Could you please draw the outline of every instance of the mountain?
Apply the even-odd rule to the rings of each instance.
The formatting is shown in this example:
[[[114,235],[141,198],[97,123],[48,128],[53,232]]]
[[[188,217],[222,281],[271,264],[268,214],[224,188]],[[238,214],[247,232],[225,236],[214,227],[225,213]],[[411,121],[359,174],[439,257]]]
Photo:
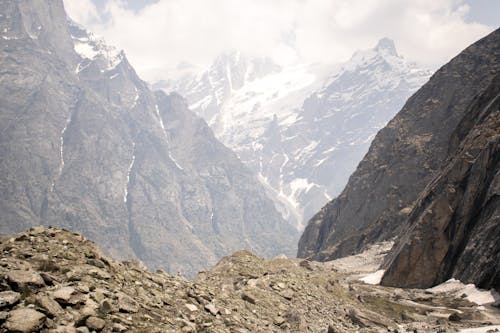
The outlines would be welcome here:
[[[483,288],[494,288],[500,291],[500,75],[498,71],[491,84],[482,92],[475,97],[467,108],[466,114],[457,127],[451,137],[447,161],[444,166],[420,195],[400,237],[388,257],[387,270],[382,280],[382,284],[403,287],[417,287],[424,288],[441,283],[452,277],[467,283],[473,283]],[[496,51],[497,61],[500,60],[500,47]]]
[[[2,128],[0,134],[0,187],[0,233],[9,234],[37,225],[53,225],[80,232],[101,244],[106,252],[116,258],[139,258],[151,268],[160,268],[192,276],[198,270],[213,264],[222,256],[242,248],[247,248],[264,256],[294,253],[297,231],[282,218],[256,178],[241,162],[233,152],[218,141],[204,121],[188,110],[186,103],[179,95],[152,91],[137,75],[124,54],[68,20],[61,1],[24,0],[20,1],[3,1],[0,6],[3,17],[0,23],[0,113]]]
[[[487,287],[498,284],[498,214],[497,195],[499,113],[498,108],[498,77],[500,70],[500,30],[497,30],[469,47],[436,72],[426,85],[411,97],[393,120],[377,134],[368,152],[354,173],[340,196],[326,205],[309,223],[300,240],[298,256],[327,260],[360,251],[368,244],[397,237],[398,241],[389,257],[393,260],[382,282],[390,285],[413,286],[430,286],[454,276]]]
[[[429,78],[429,72],[417,68],[398,54],[392,41],[386,38],[379,41],[375,48],[355,53],[352,58],[339,69],[317,65],[298,65],[283,67],[273,64],[269,59],[253,59],[236,52],[220,56],[208,70],[196,77],[185,76],[174,85],[162,85],[166,89],[174,89],[187,98],[192,110],[206,119],[218,138],[237,153],[241,159],[259,178],[276,200],[285,218],[296,221],[298,229],[303,229],[302,223],[340,192],[358,163],[366,152],[371,141],[379,129],[389,121],[403,105],[404,101]],[[325,73],[337,73],[329,78]]]
[[[316,263],[303,260],[278,258],[270,260],[264,260],[247,251],[240,251],[224,258],[213,268],[200,274],[195,281],[188,281],[161,271],[149,272],[136,261],[117,262],[103,255],[98,247],[81,235],[55,228],[37,228],[0,240],[1,259],[0,272],[2,287],[0,294],[0,331],[5,332],[194,332],[347,332],[428,331],[436,332],[446,330],[455,332],[487,322],[500,325],[499,309],[488,305],[481,306],[451,293],[396,289],[369,285],[347,279],[346,275],[336,271],[327,263]]]

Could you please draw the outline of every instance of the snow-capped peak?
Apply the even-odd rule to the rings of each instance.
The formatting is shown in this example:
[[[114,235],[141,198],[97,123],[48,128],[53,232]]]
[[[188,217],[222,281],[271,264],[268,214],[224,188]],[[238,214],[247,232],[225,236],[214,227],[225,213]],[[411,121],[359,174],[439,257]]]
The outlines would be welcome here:
[[[402,57],[398,55],[393,41],[387,38],[382,38],[374,48],[366,50],[356,51],[348,62],[343,67],[344,71],[353,71],[368,67],[380,63],[385,63],[393,67],[398,67],[402,66],[407,67],[406,61]]]
[[[341,190],[377,132],[401,107],[406,99],[427,80],[430,73],[418,69],[398,54],[392,40],[383,37],[373,49],[356,52],[349,61],[342,66],[333,66],[298,64],[282,67],[276,65],[268,59],[252,58],[236,51],[225,54],[217,58],[209,69],[189,83],[178,82],[179,92],[186,97],[192,110],[207,120],[219,139],[235,151],[243,162],[252,169],[274,198],[285,218],[296,219],[297,227],[302,228],[303,218],[308,218]]]

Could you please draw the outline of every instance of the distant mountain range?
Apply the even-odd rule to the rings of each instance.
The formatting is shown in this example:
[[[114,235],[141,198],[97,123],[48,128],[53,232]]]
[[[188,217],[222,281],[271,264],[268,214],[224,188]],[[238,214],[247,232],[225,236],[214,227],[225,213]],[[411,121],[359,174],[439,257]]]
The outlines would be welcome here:
[[[409,96],[428,80],[430,72],[416,67],[398,54],[392,40],[384,38],[373,49],[356,52],[349,61],[342,66],[298,65],[283,67],[274,64],[271,60],[250,58],[236,51],[218,57],[208,70],[199,75],[186,75],[176,81],[159,81],[153,86],[169,91],[174,90],[186,97],[191,109],[206,120],[220,140],[236,152],[243,162],[256,174],[268,190],[285,218],[295,223],[298,229],[329,200],[339,194],[367,150],[376,133],[397,113]]]
[[[62,1],[8,1],[0,2],[0,124],[0,234],[11,234],[39,224],[58,226],[81,232],[98,243],[115,258],[140,258],[151,268],[162,268],[174,273],[179,271],[188,276],[215,263],[222,256],[244,248],[267,257],[282,254],[294,256],[298,235],[297,230],[283,219],[257,178],[243,164],[232,151],[219,142],[205,122],[189,110],[184,99],[178,95],[152,91],[137,75],[124,54],[67,19]]]

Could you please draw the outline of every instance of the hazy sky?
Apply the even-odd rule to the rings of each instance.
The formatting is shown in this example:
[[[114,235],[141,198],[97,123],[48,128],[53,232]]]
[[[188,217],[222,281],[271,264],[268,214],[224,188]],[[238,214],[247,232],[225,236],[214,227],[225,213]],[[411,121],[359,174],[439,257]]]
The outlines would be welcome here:
[[[108,42],[124,50],[132,64],[144,79],[153,80],[167,76],[182,61],[206,67],[221,52],[236,49],[253,56],[268,56],[283,64],[295,61],[335,63],[347,60],[355,50],[373,47],[380,38],[387,37],[394,39],[399,53],[425,67],[435,68],[443,64],[472,42],[492,31],[500,25],[500,6],[500,0],[258,0],[64,0],[67,11],[72,18],[94,32],[105,37]]]

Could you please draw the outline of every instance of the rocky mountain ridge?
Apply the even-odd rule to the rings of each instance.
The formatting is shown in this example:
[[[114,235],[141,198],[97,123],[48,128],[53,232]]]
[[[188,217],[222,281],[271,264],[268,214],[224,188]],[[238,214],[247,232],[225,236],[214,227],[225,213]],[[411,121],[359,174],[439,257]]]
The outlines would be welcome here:
[[[36,227],[26,232],[2,239],[0,245],[2,256],[0,263],[0,332],[40,332],[63,333],[108,332],[316,332],[409,332],[440,331],[455,332],[460,328],[497,324],[499,309],[488,305],[481,307],[462,298],[451,297],[447,294],[373,286],[349,280],[332,265],[297,259],[261,259],[247,251],[241,251],[224,258],[212,269],[201,273],[195,281],[187,281],[180,277],[169,275],[162,271],[148,272],[138,261],[116,262],[106,257],[97,246],[80,235],[56,228]]]
[[[498,285],[498,251],[496,246],[498,235],[498,212],[489,205],[496,200],[497,148],[498,125],[497,78],[500,68],[499,29],[470,46],[435,73],[423,87],[409,99],[403,108],[389,124],[377,134],[369,150],[340,196],[326,205],[309,223],[299,243],[299,257],[310,257],[320,260],[328,260],[358,252],[369,244],[399,236],[399,242],[395,246],[391,266],[382,281],[390,285],[413,286],[427,286],[441,282],[453,276],[488,287]],[[485,231],[477,231],[476,224],[484,227]],[[486,268],[489,262],[493,267]]]
[[[0,115],[2,127],[0,134],[0,189],[0,234],[11,234],[35,225],[55,225],[81,232],[101,244],[106,252],[116,258],[139,258],[152,268],[160,268],[192,276],[200,269],[215,263],[221,257],[243,247],[265,256],[272,256],[282,253],[293,256],[298,232],[282,218],[256,178],[238,159],[236,155],[217,140],[205,122],[187,109],[185,101],[178,95],[153,92],[137,75],[124,54],[67,19],[62,1],[23,0],[1,2],[0,39]]]
[[[219,139],[235,151],[245,164],[256,174],[272,195],[285,218],[296,221],[298,229],[303,229],[303,224],[329,200],[340,193],[353,170],[366,152],[373,137],[401,108],[405,100],[427,80],[431,73],[415,66],[398,54],[392,40],[384,38],[372,49],[357,52],[342,67],[301,64],[281,67],[266,59],[251,59],[236,51],[219,57],[209,69],[199,76],[189,79],[185,77],[176,84],[162,87],[168,90],[175,90],[187,98],[191,109],[207,121]]]
[[[497,75],[486,90],[476,97],[468,108],[467,114],[455,130],[449,149],[449,159],[443,168],[420,195],[400,237],[387,259],[387,270],[382,280],[383,285],[394,285],[402,287],[429,287],[443,282],[451,277],[486,288],[495,288],[500,291],[500,246],[499,242],[500,228],[499,179],[500,171],[500,75]]]

